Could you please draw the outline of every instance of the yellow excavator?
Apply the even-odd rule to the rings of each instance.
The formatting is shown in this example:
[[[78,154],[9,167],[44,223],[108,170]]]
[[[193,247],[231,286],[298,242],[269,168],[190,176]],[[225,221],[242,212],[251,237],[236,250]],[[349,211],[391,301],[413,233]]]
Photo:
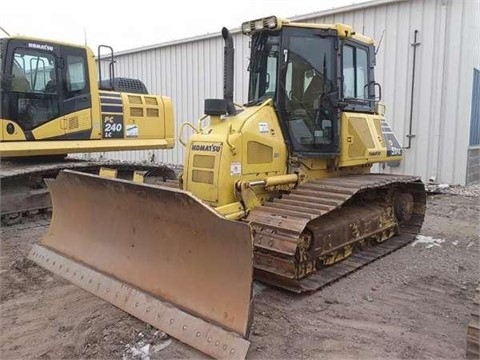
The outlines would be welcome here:
[[[149,94],[141,80],[115,77],[114,67],[113,48],[101,44],[98,50],[98,73],[95,56],[88,47],[26,37],[11,37],[0,39],[1,78],[0,83],[0,156],[3,164],[0,171],[1,189],[1,209],[2,221],[11,217],[18,219],[20,214],[44,209],[50,207],[50,198],[43,182],[44,177],[55,177],[61,169],[73,168],[96,172],[104,162],[64,161],[66,154],[127,150],[152,149],[166,149],[174,147],[174,119],[171,98]],[[108,78],[102,78],[102,65],[108,61]],[[110,51],[110,56],[100,56],[106,49]],[[124,169],[125,164],[117,164],[116,170]]]
[[[183,124],[194,132],[186,141],[181,133],[178,140],[187,147],[184,168],[178,182],[153,185],[65,170],[47,183],[53,199],[53,218],[49,229],[40,245],[35,245],[28,256],[33,261],[188,344],[216,358],[245,358],[249,343],[247,339],[252,319],[252,278],[296,292],[314,291],[405,245],[414,239],[423,224],[426,196],[424,187],[419,177],[369,173],[373,164],[401,161],[402,149],[386,120],[380,103],[381,87],[374,79],[375,49],[372,39],[354,32],[350,26],[339,24],[296,23],[273,16],[242,23],[242,33],[251,37],[248,102],[243,107],[233,103],[233,38],[224,27],[224,99],[205,99],[205,114],[197,124]]]
[[[2,158],[77,153],[162,148],[172,148],[174,144],[174,124],[172,103],[168,97],[149,95],[144,84],[136,79],[116,78],[114,72],[113,48],[103,45],[99,46],[98,71],[93,52],[87,47],[25,37],[12,37],[0,39],[2,76],[0,89],[1,99],[0,128],[0,154]],[[109,59],[109,79],[102,79],[101,62]],[[100,57],[100,52],[104,46],[112,52],[110,57]]]

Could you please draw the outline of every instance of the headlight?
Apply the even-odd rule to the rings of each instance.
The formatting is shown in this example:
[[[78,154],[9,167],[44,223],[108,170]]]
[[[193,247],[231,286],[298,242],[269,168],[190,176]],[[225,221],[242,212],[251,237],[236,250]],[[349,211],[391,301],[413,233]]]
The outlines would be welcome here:
[[[263,29],[264,28],[264,24],[263,19],[259,19],[261,20],[256,20],[254,23],[254,27],[255,31],[259,31]]]
[[[266,24],[269,29],[273,29],[277,27],[278,26],[278,22],[276,17],[274,16],[270,17],[265,19]]]
[[[247,35],[251,33],[251,31],[250,22],[246,22],[242,23],[241,29],[242,33]]]
[[[243,34],[250,35],[252,32],[256,32],[264,30],[279,30],[282,25],[282,21],[279,21],[276,16],[272,16],[264,18],[258,19],[242,23],[241,29]]]

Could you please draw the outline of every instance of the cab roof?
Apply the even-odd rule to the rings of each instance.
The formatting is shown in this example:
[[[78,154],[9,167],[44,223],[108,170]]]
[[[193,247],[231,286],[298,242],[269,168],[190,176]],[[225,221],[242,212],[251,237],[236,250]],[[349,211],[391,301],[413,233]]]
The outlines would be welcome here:
[[[373,39],[362,34],[358,34],[353,30],[352,26],[340,23],[330,24],[324,24],[300,22],[293,22],[287,19],[277,18],[279,17],[274,16],[262,18],[253,20],[242,23],[241,29],[243,34],[250,35],[256,32],[268,30],[272,31],[279,30],[284,27],[315,29],[331,30],[335,30],[339,37],[343,39],[352,39],[368,45],[373,45],[374,43]]]

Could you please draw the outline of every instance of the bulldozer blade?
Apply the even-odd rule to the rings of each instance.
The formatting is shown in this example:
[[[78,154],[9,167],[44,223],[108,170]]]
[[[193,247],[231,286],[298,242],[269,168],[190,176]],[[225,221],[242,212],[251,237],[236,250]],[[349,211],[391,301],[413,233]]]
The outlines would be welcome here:
[[[248,336],[252,314],[253,246],[251,230],[249,224],[227,220],[187,192],[160,186],[137,183],[71,171],[62,171],[55,180],[46,181],[52,197],[53,211],[51,224],[40,245],[34,245],[28,257],[38,264],[178,339],[215,358],[244,358],[249,347]]]

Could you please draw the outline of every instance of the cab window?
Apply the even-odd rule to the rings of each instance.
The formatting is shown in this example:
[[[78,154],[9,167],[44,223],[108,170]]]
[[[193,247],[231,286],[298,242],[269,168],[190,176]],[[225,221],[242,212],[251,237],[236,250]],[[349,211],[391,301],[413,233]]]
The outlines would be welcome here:
[[[86,50],[78,47],[62,46],[61,49],[61,54],[64,66],[61,72],[63,86],[61,89],[63,98],[62,105],[62,114],[64,115],[73,113],[82,110],[90,108],[92,104],[90,93],[89,76]]]
[[[287,43],[287,47],[284,51],[286,60],[285,79],[285,108],[288,112],[287,121],[293,147],[298,151],[315,153],[330,152],[332,148],[333,140],[332,122],[334,115],[326,98],[327,93],[333,91],[333,85],[335,60],[334,37],[306,36],[302,34],[289,36]]]
[[[66,58],[67,62],[66,79],[66,88],[67,92],[66,97],[67,98],[73,97],[82,94],[86,92],[86,75],[84,58],[81,56],[67,55]]]
[[[60,113],[57,80],[58,71],[57,64],[57,59],[54,54],[49,52],[26,48],[16,48],[13,54],[11,66],[11,84],[6,93],[4,100],[7,110],[7,118],[17,122],[21,126],[23,130],[31,130],[44,123],[58,117]]]
[[[368,90],[368,55],[366,50],[362,48],[349,45],[344,45],[343,50],[343,94],[344,98],[351,98],[365,100],[369,99]]]
[[[23,48],[19,48],[15,50],[12,67],[12,91],[25,92],[56,92],[56,87],[54,85],[56,78],[56,64],[55,57],[51,54],[38,52]]]

